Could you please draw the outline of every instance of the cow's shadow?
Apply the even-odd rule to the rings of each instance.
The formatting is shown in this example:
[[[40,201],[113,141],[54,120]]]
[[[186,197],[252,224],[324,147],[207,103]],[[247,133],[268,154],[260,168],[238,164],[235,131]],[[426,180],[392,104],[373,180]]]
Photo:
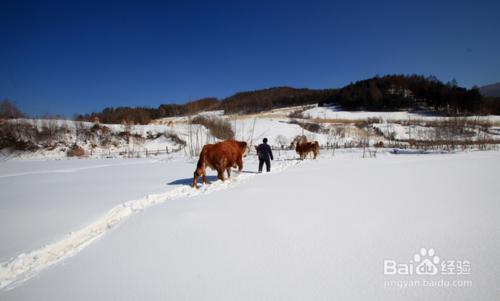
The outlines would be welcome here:
[[[171,182],[167,183],[167,185],[192,185],[193,181],[193,177],[188,178],[178,179]],[[206,179],[211,182],[214,182],[218,180],[217,176],[206,176]],[[200,178],[198,181],[200,183],[202,182],[201,177]]]
[[[193,181],[193,177],[189,177],[191,178],[184,178],[175,180],[171,182],[167,183],[167,185],[187,185],[191,186]],[[214,182],[218,180],[217,176],[215,175],[207,175],[206,177],[207,181],[212,182]],[[244,170],[240,173],[256,174],[258,172],[250,171],[246,171]],[[233,177],[237,176],[237,172],[232,172],[231,177]],[[202,183],[201,176],[198,181],[198,183]],[[227,176],[226,173],[225,176]]]

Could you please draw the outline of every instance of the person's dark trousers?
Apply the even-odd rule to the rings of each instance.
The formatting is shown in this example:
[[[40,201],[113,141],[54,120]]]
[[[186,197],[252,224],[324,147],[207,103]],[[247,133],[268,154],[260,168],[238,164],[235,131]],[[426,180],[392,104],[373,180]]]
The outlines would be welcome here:
[[[262,171],[263,166],[264,162],[266,166],[266,171],[269,172],[270,172],[270,160],[268,159],[259,159],[259,173],[263,172]]]

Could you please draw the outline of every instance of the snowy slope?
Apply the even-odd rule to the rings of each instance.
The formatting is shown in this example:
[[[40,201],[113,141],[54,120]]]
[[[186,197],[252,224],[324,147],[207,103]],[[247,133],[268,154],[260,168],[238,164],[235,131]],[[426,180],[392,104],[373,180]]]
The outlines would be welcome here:
[[[289,123],[288,117],[287,119],[281,118],[265,117],[267,118],[255,118],[235,119],[232,123],[237,139],[239,139],[251,142],[256,145],[260,143],[263,138],[268,138],[270,144],[275,146],[279,145],[277,137],[281,136],[285,137],[288,145],[297,135],[306,135],[312,141],[317,140],[321,144],[326,144],[326,135],[311,132],[303,129],[298,125]]]
[[[164,200],[158,199],[158,205],[128,217],[116,228],[63,262],[40,272],[37,276],[11,290],[0,290],[0,300],[140,300],[421,300],[496,300],[498,296],[500,233],[500,225],[497,217],[500,207],[497,197],[500,191],[496,182],[496,174],[500,167],[500,157],[498,152],[468,153],[449,155],[401,155],[379,154],[376,159],[361,159],[360,153],[338,152],[335,157],[325,154],[320,160],[301,162],[286,159],[274,162],[274,173],[255,176],[255,161],[248,157],[245,172],[228,185],[218,182],[195,192]],[[411,258],[421,247],[434,248],[442,258],[462,258],[472,261],[472,273],[457,278],[473,281],[473,286],[466,288],[384,288],[384,282],[395,278],[382,274],[383,259],[391,258],[403,261]],[[190,174],[186,175],[177,166],[175,186],[181,189],[189,180]],[[157,182],[165,181],[169,176],[157,174]],[[102,168],[104,174],[112,169]]]
[[[306,110],[302,113],[306,118],[327,119],[354,120],[363,120],[369,118],[377,118],[383,121],[403,121],[419,119],[428,120],[442,119],[444,118],[431,112],[413,112],[411,113],[407,111],[380,112],[374,111],[346,111],[336,106],[321,107],[317,106]],[[500,121],[500,116],[496,115],[490,115],[486,116],[480,116],[479,119],[484,120],[489,120],[493,122],[497,122]],[[467,118],[473,119],[478,118],[477,116],[471,116]]]
[[[336,119],[357,120],[371,118],[389,119],[402,120],[407,120],[409,116],[414,118],[418,117],[422,117],[422,115],[414,114],[410,114],[406,111],[396,112],[383,112],[361,111],[345,111],[338,108],[339,107],[331,106],[329,107],[315,107],[307,110],[303,112],[303,115],[309,118],[328,119]]]

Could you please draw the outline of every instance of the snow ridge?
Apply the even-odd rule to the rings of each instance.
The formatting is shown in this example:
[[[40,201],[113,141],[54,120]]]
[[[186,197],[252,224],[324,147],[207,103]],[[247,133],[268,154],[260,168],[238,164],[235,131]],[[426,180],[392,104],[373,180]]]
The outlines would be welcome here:
[[[37,274],[44,269],[70,257],[75,255],[125,220],[147,208],[171,200],[183,197],[192,197],[206,194],[226,189],[230,187],[234,184],[239,184],[245,182],[257,174],[242,174],[225,182],[217,181],[209,185],[203,185],[198,189],[194,189],[189,186],[181,186],[160,194],[151,194],[139,199],[129,201],[115,206],[102,217],[84,228],[80,230],[70,233],[59,241],[47,245],[26,254],[22,253],[15,257],[7,261],[0,263],[0,290],[10,290],[21,284]],[[299,164],[302,161],[292,160],[286,160],[280,161],[276,160],[278,164],[274,165],[272,174],[283,171],[289,167]]]

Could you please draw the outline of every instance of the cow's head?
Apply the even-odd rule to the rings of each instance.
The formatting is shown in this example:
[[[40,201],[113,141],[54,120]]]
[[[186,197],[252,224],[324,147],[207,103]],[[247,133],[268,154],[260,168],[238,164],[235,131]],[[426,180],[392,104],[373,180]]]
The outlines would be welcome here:
[[[245,157],[246,157],[250,150],[249,146],[248,146],[247,142],[243,141],[239,141],[238,144],[240,148],[240,149],[242,152],[242,156]]]

